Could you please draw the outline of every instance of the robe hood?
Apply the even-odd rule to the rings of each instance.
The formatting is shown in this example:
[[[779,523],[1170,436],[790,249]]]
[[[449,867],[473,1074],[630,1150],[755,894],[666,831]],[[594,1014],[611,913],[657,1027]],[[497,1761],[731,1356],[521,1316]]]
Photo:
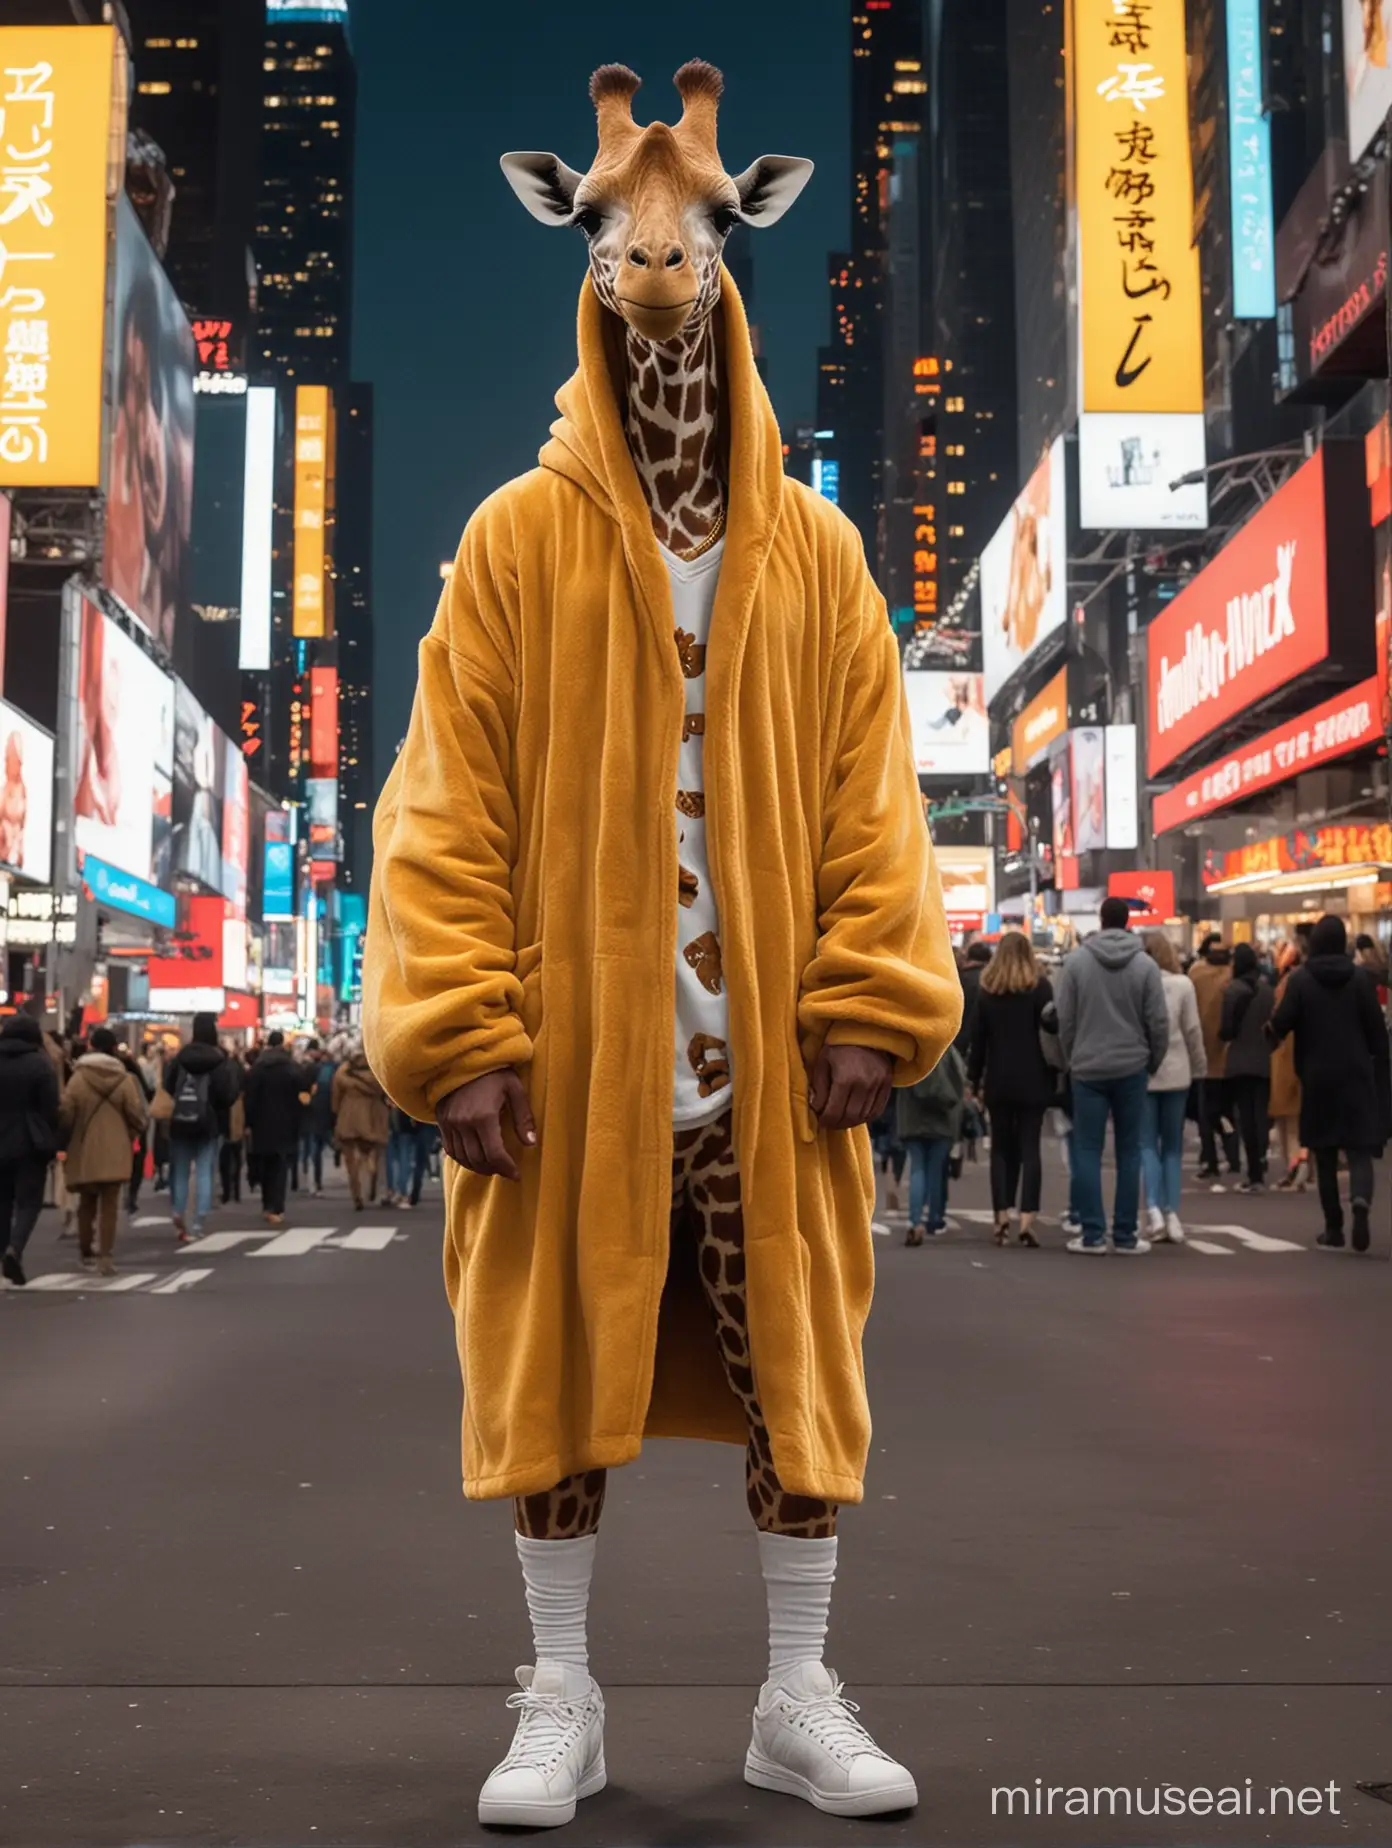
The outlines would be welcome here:
[[[663,569],[649,509],[627,442],[614,368],[622,356],[622,327],[615,315],[601,304],[587,275],[581,288],[578,307],[578,369],[555,395],[559,414],[538,457],[541,466],[570,480],[621,529],[630,569],[646,574]],[[721,365],[721,390],[729,431],[729,482],[738,486],[729,493],[724,569],[759,568],[771,542],[781,509],[784,472],[781,438],[774,411],[757,370],[745,310],[729,270],[722,269],[721,296],[712,315]]]

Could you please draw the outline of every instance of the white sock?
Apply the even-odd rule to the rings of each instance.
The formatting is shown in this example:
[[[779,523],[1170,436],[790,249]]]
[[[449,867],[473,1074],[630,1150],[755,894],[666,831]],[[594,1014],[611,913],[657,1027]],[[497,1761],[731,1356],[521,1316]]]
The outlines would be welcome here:
[[[534,1635],[536,1661],[565,1664],[587,1672],[587,1606],[597,1544],[597,1534],[562,1540],[536,1540],[516,1533],[516,1545],[523,1572],[528,1607]]]
[[[759,1531],[758,1538],[761,1567],[766,1586],[769,1620],[769,1680],[798,1663],[822,1660],[837,1559],[837,1538],[808,1539]]]

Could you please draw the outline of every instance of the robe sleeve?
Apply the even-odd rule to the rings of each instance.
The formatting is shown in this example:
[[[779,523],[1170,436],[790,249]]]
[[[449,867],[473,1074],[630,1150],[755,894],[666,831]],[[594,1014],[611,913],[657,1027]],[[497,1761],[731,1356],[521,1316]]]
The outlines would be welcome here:
[[[850,585],[832,665],[826,706],[821,854],[817,880],[820,941],[803,977],[798,1024],[813,1044],[853,1044],[880,1049],[894,1057],[893,1084],[911,1086],[933,1069],[961,1026],[962,999],[930,837],[917,780],[898,646],[855,538],[844,546],[842,572]]]
[[[521,987],[516,975],[512,876],[518,829],[513,758],[515,655],[508,619],[509,558],[498,524],[485,507],[469,524],[429,634],[420,646],[419,680],[407,737],[379,800],[374,822],[374,869],[364,968],[364,1041],[372,1069],[392,1099],[418,1121],[433,1121],[437,1103],[461,1085],[492,1070],[529,1063],[533,1047],[520,1019]]]

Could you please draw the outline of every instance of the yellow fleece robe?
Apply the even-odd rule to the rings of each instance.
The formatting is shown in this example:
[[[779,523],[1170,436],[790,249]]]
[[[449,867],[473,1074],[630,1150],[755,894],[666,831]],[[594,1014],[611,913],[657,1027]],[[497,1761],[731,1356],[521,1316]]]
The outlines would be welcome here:
[[[480,1499],[546,1490],[567,1473],[632,1461],[647,1433],[745,1442],[744,1414],[725,1380],[695,1269],[669,1259],[678,821],[675,800],[684,697],[668,579],[622,428],[605,311],[586,282],[579,307],[579,369],[556,397],[561,414],[536,468],[490,496],[468,523],[421,660],[410,730],[375,815],[376,864],[364,972],[364,1027],[371,1064],[399,1106],[424,1121],[456,1086],[501,1066],[521,1069],[540,1133],[516,1184],[449,1166],[445,1275],[464,1379],[464,1492]],[[741,1171],[751,1349],[776,1469],[789,1492],[858,1502],[870,1431],[860,1340],[872,1296],[872,1163],[867,1130],[819,1133],[807,1105],[809,1063],[825,1040],[886,1049],[902,1086],[929,1072],[958,1030],[962,1002],[914,768],[896,645],[853,526],[825,500],[784,476],[779,431],[754,363],[744,312],[727,273],[720,318],[730,439],[728,531],[707,649],[705,760],[708,847],[729,1000],[735,1145]]]

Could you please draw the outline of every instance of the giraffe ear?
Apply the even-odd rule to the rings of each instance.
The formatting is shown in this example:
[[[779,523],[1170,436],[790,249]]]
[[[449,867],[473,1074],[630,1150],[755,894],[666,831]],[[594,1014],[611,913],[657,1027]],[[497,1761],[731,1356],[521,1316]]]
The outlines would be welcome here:
[[[535,151],[508,152],[499,158],[502,171],[520,200],[533,217],[547,225],[571,225],[575,219],[574,198],[583,176],[566,165],[554,153]]]
[[[796,200],[814,172],[813,162],[804,158],[781,156],[763,156],[733,180],[740,198],[738,216],[743,223],[760,228],[777,222]]]

